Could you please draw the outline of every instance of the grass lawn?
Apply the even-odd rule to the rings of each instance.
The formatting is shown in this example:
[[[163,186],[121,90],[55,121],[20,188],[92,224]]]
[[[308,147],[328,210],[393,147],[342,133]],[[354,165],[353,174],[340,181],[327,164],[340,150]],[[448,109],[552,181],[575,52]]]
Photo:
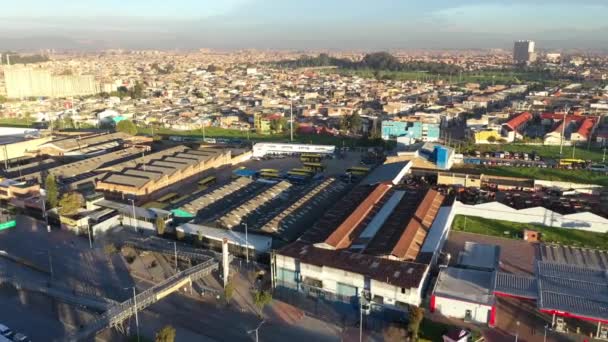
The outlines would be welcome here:
[[[11,127],[31,127],[33,123],[33,121],[22,118],[0,118],[0,126]]]
[[[485,235],[516,239],[521,239],[524,229],[532,229],[540,232],[542,241],[548,243],[555,243],[557,244],[608,250],[608,234],[602,233],[591,232],[575,229],[549,227],[537,224],[529,224],[467,216],[457,215],[454,220],[451,228],[456,231],[461,231]]]
[[[483,144],[481,145],[475,145],[467,148],[471,150],[477,150],[482,152],[491,151],[499,151],[520,152],[529,153],[534,151],[544,158],[555,159],[560,159],[559,146],[530,145],[518,144]],[[572,158],[572,153],[574,149],[574,155],[576,159],[590,160],[597,161],[601,161],[603,157],[603,149],[598,147],[593,147],[589,149],[585,146],[578,146],[574,148],[570,146],[564,146],[563,151],[563,158]]]
[[[608,176],[604,174],[597,172],[585,170],[575,170],[543,168],[528,168],[500,166],[465,166],[451,169],[451,171],[456,172],[475,174],[481,174],[498,176],[557,181],[587,184],[596,184],[604,186],[608,186]]]

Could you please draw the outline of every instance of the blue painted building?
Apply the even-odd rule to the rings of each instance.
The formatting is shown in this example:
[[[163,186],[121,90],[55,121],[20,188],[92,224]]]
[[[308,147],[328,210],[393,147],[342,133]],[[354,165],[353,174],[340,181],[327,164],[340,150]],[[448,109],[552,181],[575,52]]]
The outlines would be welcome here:
[[[394,121],[390,120],[383,120],[381,130],[383,139],[386,140],[402,137],[407,137],[412,140],[421,141],[437,141],[440,137],[440,125],[435,123],[413,122]]]

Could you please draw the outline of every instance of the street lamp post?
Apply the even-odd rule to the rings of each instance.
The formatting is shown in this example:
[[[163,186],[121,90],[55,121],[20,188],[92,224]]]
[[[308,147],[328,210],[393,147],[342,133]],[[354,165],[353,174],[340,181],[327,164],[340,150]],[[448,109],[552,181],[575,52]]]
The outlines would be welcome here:
[[[133,223],[135,231],[137,232],[138,231],[137,226],[136,216],[135,209],[134,201],[133,199],[129,199],[130,203],[131,201],[132,207]]]
[[[518,320],[516,323],[516,330],[517,328],[515,338],[515,342],[518,342],[519,329],[520,323]]]
[[[173,243],[174,245],[174,251],[175,267],[175,271],[177,275],[178,272],[178,267],[177,252],[177,248],[175,240]]]
[[[48,217],[46,210],[46,196],[40,192],[42,204],[43,218],[45,219],[46,229],[47,227],[47,232],[51,233],[51,229],[49,224]]]

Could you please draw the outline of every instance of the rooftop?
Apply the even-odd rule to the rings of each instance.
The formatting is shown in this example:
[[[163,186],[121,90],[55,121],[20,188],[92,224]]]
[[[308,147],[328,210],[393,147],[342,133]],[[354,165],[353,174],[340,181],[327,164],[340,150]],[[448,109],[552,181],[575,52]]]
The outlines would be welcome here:
[[[406,288],[418,288],[428,270],[429,265],[417,263],[396,261],[358,253],[353,253],[346,250],[331,250],[315,247],[300,241],[297,241],[279,250],[278,254],[294,258],[303,263],[315,265],[321,267],[329,267],[363,275],[375,280],[396,286]]]
[[[463,251],[459,255],[458,265],[467,268],[479,269],[491,271],[497,269],[500,256],[500,248],[496,245],[479,243],[469,241],[465,242]]]
[[[494,297],[492,291],[492,279],[493,273],[484,271],[451,267],[441,268],[438,276],[433,294],[442,297],[456,299],[463,299],[475,303],[487,305],[492,305],[494,301]]]

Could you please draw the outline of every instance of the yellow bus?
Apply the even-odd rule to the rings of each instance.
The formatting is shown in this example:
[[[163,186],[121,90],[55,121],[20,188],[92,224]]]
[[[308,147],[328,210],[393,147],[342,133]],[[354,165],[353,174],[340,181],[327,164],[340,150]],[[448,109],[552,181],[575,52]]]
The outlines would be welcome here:
[[[279,171],[280,170],[274,169],[261,169],[260,172],[263,173],[277,173],[278,175]]]
[[[303,154],[300,156],[300,160],[303,162],[313,162],[317,163],[321,161],[322,160],[322,156],[318,154]]]
[[[260,175],[262,178],[273,179],[281,178],[281,177],[278,173],[272,172],[261,172]]]
[[[579,159],[560,159],[559,162],[559,166],[571,166],[574,164],[583,164],[587,163],[583,160]]]
[[[318,163],[310,163],[304,162],[306,163],[303,163],[304,168],[309,170],[317,172],[321,172],[324,170],[324,166],[322,164]]]
[[[313,176],[315,173],[315,172],[308,169],[300,168],[295,168],[290,171],[304,173],[311,175],[309,176]]]
[[[217,181],[217,178],[214,176],[208,176],[197,183],[201,186],[207,186],[213,184]]]
[[[178,196],[178,194],[174,192],[172,192],[158,199],[158,202],[169,202]]]
[[[364,172],[366,173],[370,171],[370,168],[366,167],[360,167],[354,166],[356,167],[349,167],[351,168],[347,169],[347,172]]]
[[[292,170],[288,172],[288,175],[297,176],[299,176],[307,178],[311,177],[311,174],[307,172],[300,172]]]

